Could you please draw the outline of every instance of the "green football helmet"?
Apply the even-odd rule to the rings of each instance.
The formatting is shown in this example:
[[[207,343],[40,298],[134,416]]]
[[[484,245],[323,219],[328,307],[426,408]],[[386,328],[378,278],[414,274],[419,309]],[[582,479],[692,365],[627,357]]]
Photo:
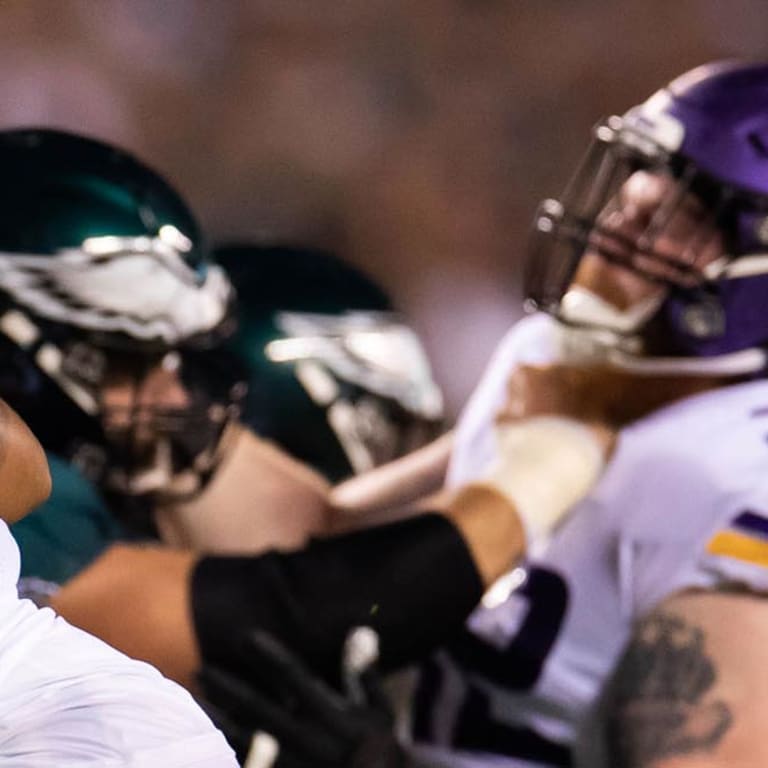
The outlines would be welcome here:
[[[328,252],[308,248],[238,244],[215,249],[216,260],[226,269],[238,294],[238,331],[230,343],[249,371],[249,385],[242,418],[259,434],[275,441],[298,459],[306,461],[334,481],[393,459],[437,437],[443,426],[443,400],[418,337],[393,307],[385,293],[369,278]]]
[[[209,260],[196,221],[184,202],[163,178],[130,155],[101,141],[54,130],[29,129],[0,132],[0,292],[0,393],[20,412],[47,448],[72,461],[104,488],[124,495],[185,494],[198,491],[216,464],[222,436],[245,389],[233,378],[231,365],[219,364],[215,350],[234,329],[233,292],[224,271]],[[137,401],[123,406],[125,414],[109,413],[103,395],[106,384],[116,376],[132,378],[137,387],[147,372],[159,368],[179,377],[185,390],[184,407],[157,406]]]

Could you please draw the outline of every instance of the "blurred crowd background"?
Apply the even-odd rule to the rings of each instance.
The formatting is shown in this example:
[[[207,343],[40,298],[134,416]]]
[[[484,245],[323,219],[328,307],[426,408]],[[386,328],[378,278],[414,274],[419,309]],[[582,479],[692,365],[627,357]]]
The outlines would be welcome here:
[[[599,116],[622,111],[677,74],[707,60],[726,57],[766,58],[768,49],[765,0],[528,0],[27,0],[0,2],[0,125],[41,124],[79,130],[124,145],[167,175],[191,203],[214,239],[282,241],[330,247],[378,279],[421,332],[453,415],[463,402],[500,335],[522,311],[517,276],[529,222],[539,198],[559,192],[585,146],[590,128]]]

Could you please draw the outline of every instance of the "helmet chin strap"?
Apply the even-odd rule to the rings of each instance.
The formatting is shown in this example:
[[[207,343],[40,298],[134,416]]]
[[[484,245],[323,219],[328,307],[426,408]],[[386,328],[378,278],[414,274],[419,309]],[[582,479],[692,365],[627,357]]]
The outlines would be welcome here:
[[[639,331],[658,309],[664,299],[663,294],[651,297],[625,310],[620,310],[585,288],[575,285],[563,297],[557,318],[559,331],[558,347],[559,359],[566,363],[590,365],[606,365],[642,376],[676,375],[685,376],[741,376],[759,372],[768,366],[768,352],[759,348],[751,348],[723,355],[708,357],[653,357],[643,355]]]

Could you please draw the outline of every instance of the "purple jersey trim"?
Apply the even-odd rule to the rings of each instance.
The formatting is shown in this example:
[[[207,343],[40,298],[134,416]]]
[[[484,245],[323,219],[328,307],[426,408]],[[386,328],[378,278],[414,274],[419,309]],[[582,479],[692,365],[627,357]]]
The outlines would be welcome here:
[[[730,526],[745,531],[752,534],[757,534],[768,539],[768,518],[760,514],[749,511],[741,512],[732,522]]]

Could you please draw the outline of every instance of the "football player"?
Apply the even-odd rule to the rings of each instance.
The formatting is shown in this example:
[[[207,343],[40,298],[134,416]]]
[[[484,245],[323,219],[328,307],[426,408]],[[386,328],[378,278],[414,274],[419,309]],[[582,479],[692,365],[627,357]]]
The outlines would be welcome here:
[[[32,768],[45,765],[68,766],[145,765],[222,768],[237,764],[224,738],[184,690],[163,678],[151,667],[131,660],[91,636],[71,626],[46,609],[19,598],[16,587],[20,564],[19,550],[7,527],[44,499],[52,487],[43,449],[18,415],[0,399],[0,485],[3,489],[0,510],[0,660],[2,672],[0,759],[4,764]]]
[[[0,667],[2,671],[0,763],[27,768],[42,766],[163,766],[223,768],[237,763],[223,736],[183,689],[162,678],[152,667],[131,660],[55,616],[53,612],[19,598],[16,587],[20,568],[19,548],[7,528],[45,498],[51,490],[51,481],[42,447],[19,416],[0,399],[0,569]]]
[[[729,62],[706,65],[682,76],[624,115],[597,125],[590,151],[560,201],[547,200],[538,211],[526,275],[528,299],[541,311],[515,326],[499,347],[456,430],[448,485],[462,485],[493,454],[493,421],[506,396],[510,371],[532,362],[562,379],[564,395],[585,419],[599,402],[600,417],[617,424],[648,406],[653,412],[619,432],[617,447],[605,473],[543,550],[535,551],[488,594],[461,634],[423,668],[414,721],[415,737],[431,764],[458,766],[570,766],[580,730],[587,748],[602,744],[587,715],[618,662],[598,720],[606,726],[608,757],[587,756],[584,765],[617,767],[765,766],[768,754],[762,732],[768,626],[768,491],[766,487],[768,372],[768,66]]]
[[[0,347],[4,367],[0,386],[46,448],[76,466],[106,492],[114,493],[113,505],[126,515],[134,511],[122,505],[132,497],[193,494],[201,488],[217,464],[244,391],[230,360],[213,352],[233,330],[231,304],[234,294],[222,270],[208,262],[197,225],[188,208],[162,178],[129,155],[101,142],[57,131],[17,130],[0,134],[0,156],[6,171],[0,184],[0,198],[5,214],[0,225]],[[162,391],[155,411],[131,397],[135,388],[147,393]]]

